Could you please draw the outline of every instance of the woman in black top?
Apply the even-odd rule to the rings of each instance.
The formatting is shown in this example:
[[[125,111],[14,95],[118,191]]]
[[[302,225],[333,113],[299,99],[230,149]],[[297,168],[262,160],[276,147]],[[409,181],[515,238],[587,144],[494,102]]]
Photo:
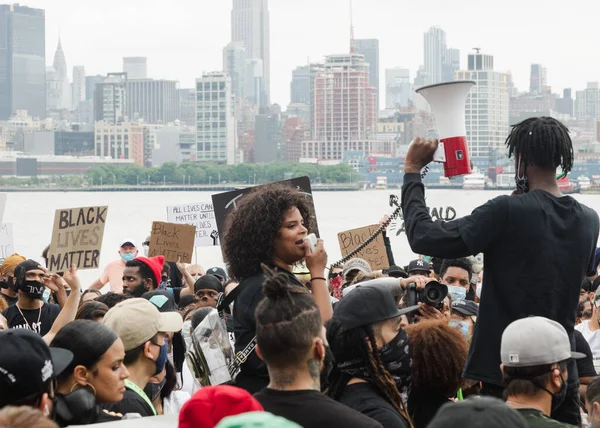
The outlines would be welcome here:
[[[321,239],[313,253],[303,240],[315,225],[314,211],[311,196],[288,186],[276,184],[257,188],[242,197],[235,210],[228,217],[225,235],[222,239],[222,247],[225,261],[228,267],[230,276],[241,284],[228,296],[235,302],[233,312],[236,353],[243,351],[256,335],[255,309],[263,297],[262,287],[265,277],[261,267],[263,263],[276,270],[287,274],[291,283],[301,287],[303,286],[292,273],[292,266],[304,258],[311,274],[312,294],[320,310],[323,322],[331,319],[332,309],[324,274],[327,258]],[[236,380],[236,385],[254,394],[268,385],[269,379],[266,366],[253,351],[241,367],[241,371]]]
[[[130,375],[123,363],[125,353],[123,343],[116,333],[103,324],[89,320],[76,320],[64,326],[56,335],[51,343],[52,347],[67,349],[73,353],[73,359],[70,365],[58,377],[57,399],[55,420],[61,426],[82,425],[119,420],[122,416],[102,410],[98,405],[118,402],[122,400],[125,389],[124,380]]]

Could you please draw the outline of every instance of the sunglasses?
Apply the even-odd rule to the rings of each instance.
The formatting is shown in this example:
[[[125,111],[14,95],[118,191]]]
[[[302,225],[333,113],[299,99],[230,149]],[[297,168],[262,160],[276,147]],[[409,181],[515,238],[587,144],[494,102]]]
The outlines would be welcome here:
[[[150,241],[146,241],[141,244],[144,246],[148,246],[150,245]]]
[[[333,279],[337,278],[337,277],[342,275],[342,273],[340,272],[334,272],[336,273],[331,273],[328,275],[329,279]]]

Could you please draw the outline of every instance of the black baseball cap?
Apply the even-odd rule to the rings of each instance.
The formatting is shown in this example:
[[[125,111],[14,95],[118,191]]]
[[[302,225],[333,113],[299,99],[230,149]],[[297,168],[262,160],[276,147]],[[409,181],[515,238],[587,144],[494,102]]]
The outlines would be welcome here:
[[[50,348],[44,341],[41,336],[29,330],[21,329],[13,329],[0,332],[0,408],[28,397],[33,396],[37,393],[42,393],[48,381],[60,375],[69,365],[73,358],[72,352],[59,348]]]
[[[350,330],[358,327],[370,325],[406,314],[417,310],[420,306],[413,306],[402,309],[398,309],[396,302],[390,290],[386,286],[366,285],[357,284],[355,289],[336,304],[333,316],[339,320],[344,331]]]
[[[452,302],[451,310],[458,312],[466,316],[473,316],[478,317],[479,305],[473,301],[467,300],[457,300]]]
[[[515,410],[509,407],[502,401],[498,399],[489,397],[475,397],[470,399],[456,403],[447,403],[440,408],[428,426],[430,428],[462,427],[479,428],[502,428],[506,427],[517,428],[527,428],[528,425],[521,415]]]
[[[211,267],[206,273],[217,277],[221,280],[223,281],[227,281],[228,277],[224,269],[220,267]]]
[[[223,292],[223,286],[220,281],[217,277],[210,274],[208,274],[201,277],[195,282],[194,287],[194,293],[196,293],[200,290],[204,289],[208,289],[213,290],[219,292]]]
[[[402,268],[398,266],[394,265],[391,265],[384,273],[387,275],[391,277],[398,278],[407,278],[408,276],[407,272]]]
[[[418,271],[430,272],[431,271],[430,267],[430,263],[429,263],[422,259],[418,259],[410,262],[408,266],[408,274]]]
[[[173,295],[169,291],[159,290],[144,293],[141,297],[148,300],[152,303],[158,308],[159,312],[177,312],[177,307]]]

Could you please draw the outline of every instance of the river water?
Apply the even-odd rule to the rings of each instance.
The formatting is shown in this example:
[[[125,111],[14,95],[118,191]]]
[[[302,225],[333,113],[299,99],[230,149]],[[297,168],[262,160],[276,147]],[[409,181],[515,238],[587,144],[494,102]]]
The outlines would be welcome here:
[[[77,192],[57,193],[9,193],[3,222],[13,224],[15,240],[15,251],[29,258],[41,261],[41,252],[51,239],[55,209],[103,205],[109,206],[100,261],[101,267],[118,256],[119,243],[126,239],[132,239],[140,245],[149,233],[153,221],[167,221],[166,206],[210,201],[211,192],[111,192],[97,193]],[[338,260],[341,256],[337,236],[338,232],[377,223],[384,214],[393,212],[389,205],[389,194],[399,194],[399,190],[373,190],[349,192],[316,192],[314,196],[317,218],[321,235],[324,240],[330,263]],[[450,190],[426,190],[427,205],[432,208],[442,208],[445,216],[448,207],[454,208],[458,217],[469,214],[476,207],[497,196],[509,192]],[[396,234],[398,224],[392,223],[390,234],[395,259],[398,264],[407,264],[414,256],[407,242],[404,233]],[[198,262],[206,269],[213,266],[223,266],[220,247],[204,247],[197,250]],[[574,195],[575,198],[596,210],[600,210],[600,195]],[[88,287],[101,273],[101,269],[80,271],[83,289]]]

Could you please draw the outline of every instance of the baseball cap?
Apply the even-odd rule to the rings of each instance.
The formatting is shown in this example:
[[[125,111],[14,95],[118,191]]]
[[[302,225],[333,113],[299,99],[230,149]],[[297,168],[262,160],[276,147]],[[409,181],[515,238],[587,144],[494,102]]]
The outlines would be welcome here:
[[[501,362],[507,367],[530,367],[557,363],[571,358],[578,359],[585,358],[585,354],[571,351],[569,337],[563,326],[556,322],[546,318],[537,316],[520,319],[513,322],[507,326],[502,335],[501,344]]]
[[[61,374],[69,365],[73,358],[72,352],[59,348],[50,348],[44,341],[41,336],[31,331],[22,329],[14,329],[0,332],[0,391],[0,408],[43,391],[46,383],[51,379]]]
[[[502,401],[498,399],[489,397],[475,397],[464,401],[453,403],[447,403],[440,408],[428,426],[428,428],[462,427],[479,428],[502,428],[506,427],[517,428],[528,428],[527,423],[517,411],[509,407]]]
[[[408,266],[408,272],[409,274],[416,271],[423,271],[430,272],[430,264],[422,259],[418,259],[410,262]]]
[[[452,302],[451,310],[458,312],[463,315],[468,316],[473,316],[477,317],[478,315],[479,305],[473,301],[467,300],[457,300]]]
[[[194,285],[194,293],[196,293],[200,290],[204,289],[208,289],[213,290],[217,292],[223,292],[223,287],[221,283],[218,278],[214,276],[209,274],[210,275],[205,275],[199,278],[196,281]]]
[[[169,291],[161,290],[157,290],[153,291],[144,293],[141,297],[149,301],[156,306],[161,313],[172,312],[177,312],[177,307],[173,295]]]
[[[387,275],[391,277],[398,278],[406,278],[409,276],[408,275],[404,269],[398,266],[394,265],[388,268],[384,273]]]
[[[370,325],[393,318],[418,310],[419,306],[413,306],[402,309],[398,309],[396,302],[390,290],[384,286],[370,285],[372,286],[357,284],[355,289],[336,304],[333,317],[339,319],[343,332],[358,327]]]
[[[121,248],[127,244],[132,246],[136,248],[137,248],[137,246],[134,240],[128,239],[126,239],[121,242],[120,247]]]
[[[282,417],[274,415],[268,412],[250,412],[233,416],[225,418],[218,424],[216,428],[301,428],[301,426]]]
[[[224,269],[220,267],[211,267],[206,273],[217,277],[223,281],[227,281],[228,277]]]
[[[143,298],[132,298],[121,302],[116,305],[107,312],[104,318],[103,323],[116,332],[123,342],[126,352],[143,344],[151,339],[159,332],[177,332],[182,329],[183,321],[181,315],[176,312],[169,312],[161,313],[156,306],[149,301]]]
[[[350,271],[357,270],[364,274],[368,274],[372,272],[371,268],[368,262],[363,259],[359,258],[353,258],[348,261],[344,266],[342,273],[344,279]]]
[[[193,428],[191,427],[204,428],[213,427],[219,423],[225,417],[253,411],[263,411],[263,407],[249,392],[237,387],[226,385],[204,387],[195,393],[183,406],[179,414],[179,428]]]

